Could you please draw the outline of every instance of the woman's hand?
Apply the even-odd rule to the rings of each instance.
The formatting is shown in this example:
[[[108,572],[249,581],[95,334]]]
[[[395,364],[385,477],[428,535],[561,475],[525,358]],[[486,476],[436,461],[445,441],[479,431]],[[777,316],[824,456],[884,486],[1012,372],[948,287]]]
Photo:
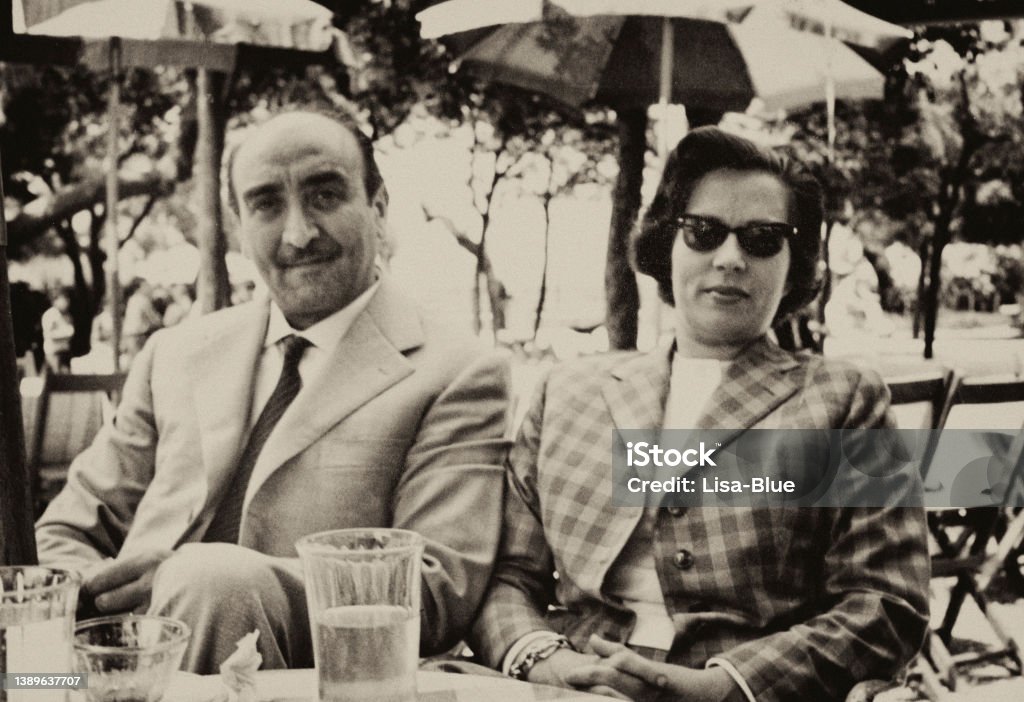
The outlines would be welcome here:
[[[693,669],[678,665],[650,661],[620,644],[611,642],[594,635],[589,642],[592,650],[601,657],[596,666],[573,672],[568,681],[579,687],[586,683],[606,685],[635,700],[676,699],[692,702],[719,702],[744,699],[743,693],[725,670],[717,667],[703,670]]]
[[[566,679],[573,670],[591,665],[597,662],[598,656],[591,654],[583,654],[567,648],[561,648],[547,658],[536,663],[527,673],[527,680],[532,683],[549,685],[567,688],[571,688],[572,684]]]

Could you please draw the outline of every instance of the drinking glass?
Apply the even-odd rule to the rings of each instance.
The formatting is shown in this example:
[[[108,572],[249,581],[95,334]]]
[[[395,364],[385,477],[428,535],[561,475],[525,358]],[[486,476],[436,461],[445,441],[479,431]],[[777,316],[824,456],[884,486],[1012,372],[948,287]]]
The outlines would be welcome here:
[[[180,665],[190,637],[190,629],[184,622],[160,616],[127,614],[85,620],[75,625],[73,646],[76,672],[88,673],[88,686],[84,696],[88,702],[159,702]]]
[[[22,673],[32,675],[44,675],[71,672],[72,629],[81,579],[78,575],[67,571],[37,566],[0,566],[0,675],[7,673]],[[67,691],[60,689],[0,689],[0,702],[63,702],[67,697]]]
[[[345,529],[309,535],[299,540],[296,545],[303,567],[319,689],[319,702],[414,702],[416,698],[415,676],[418,663],[420,619],[420,572],[423,550],[423,538],[413,532],[395,529]]]

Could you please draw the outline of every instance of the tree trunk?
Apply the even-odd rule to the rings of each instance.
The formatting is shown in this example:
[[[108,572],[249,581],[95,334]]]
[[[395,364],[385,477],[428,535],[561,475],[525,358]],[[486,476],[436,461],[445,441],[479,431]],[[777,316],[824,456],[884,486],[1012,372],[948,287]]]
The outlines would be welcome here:
[[[834,217],[829,217],[825,224],[825,233],[821,251],[821,257],[824,264],[824,269],[822,285],[818,298],[817,321],[824,328],[826,324],[826,307],[831,298],[832,286],[832,274],[830,265],[829,246],[835,222]],[[819,347],[818,351],[822,351]]]
[[[490,259],[485,254],[482,263],[485,283],[492,315],[492,331],[496,334],[498,330],[506,329],[506,303],[508,296],[505,286],[495,275]]]
[[[923,303],[925,298],[926,284],[928,279],[929,261],[929,245],[927,241],[920,244],[918,254],[921,266],[917,286],[916,296],[914,302],[912,332],[912,336],[915,340],[919,338],[921,330],[923,314]]]
[[[93,319],[90,290],[85,278],[80,247],[74,231],[69,223],[65,221],[57,230],[73,269],[74,291],[70,299],[70,312],[73,322],[74,332],[70,344],[71,356],[76,357],[86,355],[90,351],[92,323]]]
[[[535,313],[535,317],[533,338],[536,339],[542,320],[547,295],[549,263],[550,255],[550,206],[552,197],[549,191],[543,198],[543,208],[545,217],[544,232],[544,246],[542,272],[540,286],[538,301]]]
[[[90,224],[90,236],[88,252],[88,258],[90,266],[93,287],[91,303],[91,312],[94,318],[102,309],[106,291],[106,281],[104,271],[104,263],[106,255],[102,247],[102,233],[104,228],[105,216],[101,217],[96,215],[95,210],[91,210],[92,220]]]
[[[449,217],[435,214],[426,207],[421,207],[427,222],[439,219],[454,237],[457,244],[473,256],[477,267],[474,301],[474,332],[479,333],[481,326],[480,292],[479,288],[481,277],[485,283],[492,312],[493,329],[503,329],[506,325],[507,289],[495,273],[490,259],[479,244],[471,240],[464,232],[460,231]]]
[[[6,254],[7,247],[6,224],[3,208],[2,167],[0,167],[0,565],[29,565],[38,563],[34,535],[31,484],[28,472],[13,334]],[[10,3],[1,3],[0,10],[5,10],[10,16]]]
[[[941,273],[942,251],[950,239],[951,212],[943,212],[935,225],[929,260],[928,280],[923,307],[924,337],[924,359],[930,359],[934,358],[934,339],[937,322],[938,302],[941,280]]]
[[[200,261],[197,284],[197,303],[204,314],[226,307],[230,301],[230,286],[226,264],[227,242],[223,226],[220,193],[220,176],[226,121],[222,90],[225,76],[199,68],[196,80],[196,99],[198,122],[198,137],[196,146],[194,170],[199,213],[196,235],[200,256]]]
[[[635,275],[628,261],[629,237],[639,211],[646,144],[647,117],[644,109],[625,109],[618,112],[619,150],[619,170],[613,194],[613,205],[605,271],[606,319],[610,348],[615,349],[636,349],[638,327],[639,293]]]

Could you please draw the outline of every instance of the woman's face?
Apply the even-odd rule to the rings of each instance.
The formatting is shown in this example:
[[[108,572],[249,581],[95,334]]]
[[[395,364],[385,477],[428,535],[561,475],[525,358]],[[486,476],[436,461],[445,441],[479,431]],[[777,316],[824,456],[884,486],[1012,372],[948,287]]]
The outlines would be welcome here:
[[[778,253],[766,258],[755,257],[742,249],[735,233],[730,231],[723,243],[715,249],[703,252],[694,250],[685,243],[681,234],[677,235],[672,248],[672,281],[675,306],[677,344],[680,352],[688,356],[730,359],[746,345],[767,332],[786,288],[791,255],[788,239]],[[781,180],[768,173],[721,170],[710,173],[698,182],[689,201],[686,213],[716,219],[731,228],[758,223],[792,223],[790,215],[790,192]]]

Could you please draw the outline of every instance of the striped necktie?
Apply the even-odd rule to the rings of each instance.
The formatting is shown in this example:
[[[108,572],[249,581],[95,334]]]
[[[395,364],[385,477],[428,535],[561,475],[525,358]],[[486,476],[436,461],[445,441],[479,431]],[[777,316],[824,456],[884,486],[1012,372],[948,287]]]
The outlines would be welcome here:
[[[311,345],[307,339],[293,334],[282,339],[284,358],[282,370],[276,386],[254,425],[238,463],[238,467],[203,538],[203,542],[218,542],[237,543],[238,539],[243,502],[249,480],[262,448],[279,420],[298,393],[302,384],[298,369],[299,362],[306,348]]]

